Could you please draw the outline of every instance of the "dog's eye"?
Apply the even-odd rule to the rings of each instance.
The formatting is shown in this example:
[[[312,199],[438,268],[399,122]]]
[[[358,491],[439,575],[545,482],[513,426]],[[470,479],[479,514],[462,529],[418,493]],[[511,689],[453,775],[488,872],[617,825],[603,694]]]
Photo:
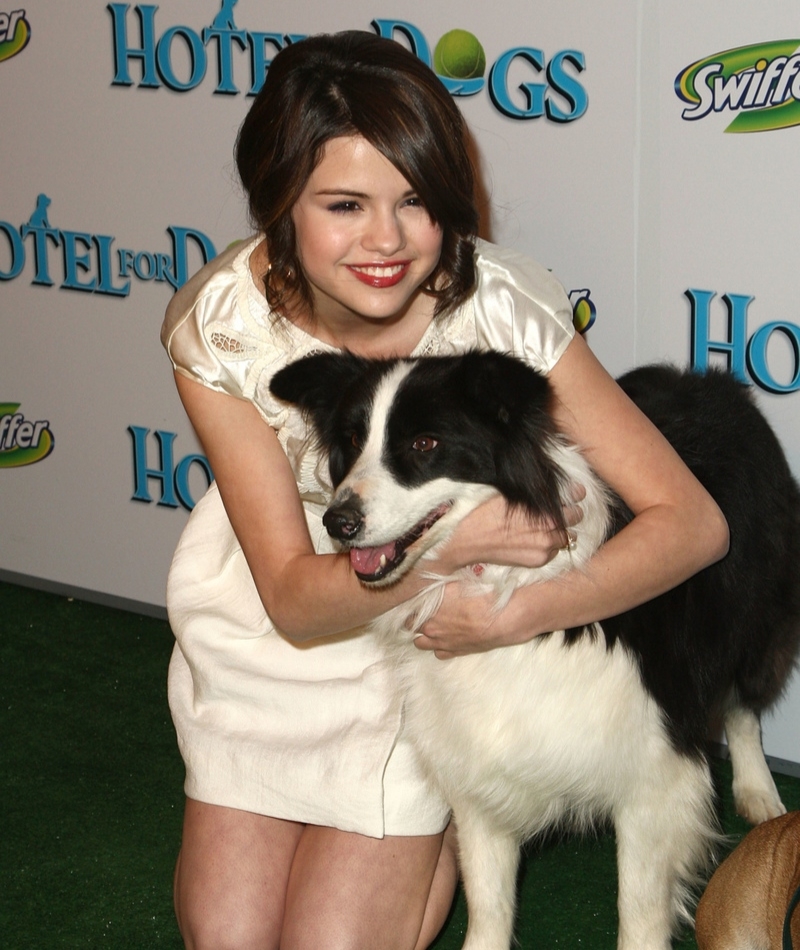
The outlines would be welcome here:
[[[418,436],[412,444],[412,448],[416,451],[421,452],[428,452],[436,448],[438,444],[438,440],[430,436]]]
[[[361,448],[361,441],[357,432],[352,432],[350,439],[352,447],[358,450]]]

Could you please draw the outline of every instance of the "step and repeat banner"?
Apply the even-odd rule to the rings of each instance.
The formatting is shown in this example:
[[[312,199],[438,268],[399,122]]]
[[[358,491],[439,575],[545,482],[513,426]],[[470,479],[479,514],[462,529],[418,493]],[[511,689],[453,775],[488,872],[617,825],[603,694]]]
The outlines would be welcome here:
[[[796,315],[795,218],[800,162],[800,24],[794,0],[669,0],[630,0],[486,3],[359,0],[333,5],[325,0],[162,0],[158,4],[52,0],[0,0],[0,88],[2,96],[0,219],[0,577],[157,613],[163,612],[166,573],[182,527],[212,476],[177,397],[158,331],[169,298],[202,264],[249,231],[231,154],[236,132],[278,49],[306,34],[356,28],[393,38],[436,67],[470,124],[481,178],[482,235],[533,255],[556,273],[569,291],[594,351],[614,374],[660,357],[688,366],[725,365],[751,385],[800,476],[800,318]],[[769,754],[800,764],[800,679],[764,727]]]

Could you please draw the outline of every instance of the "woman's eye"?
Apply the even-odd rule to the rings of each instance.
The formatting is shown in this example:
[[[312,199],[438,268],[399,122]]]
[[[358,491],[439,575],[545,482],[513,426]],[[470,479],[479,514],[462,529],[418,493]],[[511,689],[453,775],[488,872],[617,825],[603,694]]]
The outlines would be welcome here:
[[[359,210],[359,204],[355,201],[338,201],[328,206],[328,210],[334,213],[343,213],[341,214],[350,213]]]
[[[412,449],[416,451],[425,453],[431,451],[436,448],[438,444],[438,440],[430,436],[418,436],[412,444]]]

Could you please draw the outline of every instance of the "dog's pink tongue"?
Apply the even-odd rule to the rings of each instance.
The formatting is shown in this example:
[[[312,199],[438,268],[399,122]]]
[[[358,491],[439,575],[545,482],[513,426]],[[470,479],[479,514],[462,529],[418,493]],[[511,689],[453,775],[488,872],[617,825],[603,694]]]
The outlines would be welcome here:
[[[385,563],[392,560],[395,554],[395,542],[381,546],[370,548],[350,548],[350,559],[353,569],[360,574],[369,576],[378,573]],[[382,565],[381,561],[382,557],[386,558]]]

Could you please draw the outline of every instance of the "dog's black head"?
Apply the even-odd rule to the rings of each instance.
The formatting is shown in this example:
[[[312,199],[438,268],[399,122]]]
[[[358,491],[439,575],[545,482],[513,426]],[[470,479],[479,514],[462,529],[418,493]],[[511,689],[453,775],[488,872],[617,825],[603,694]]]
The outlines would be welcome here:
[[[546,379],[519,360],[499,353],[474,351],[462,355],[405,360],[368,360],[349,354],[314,354],[277,372],[270,387],[274,395],[307,410],[328,456],[331,478],[338,492],[324,522],[331,534],[352,547],[380,549],[385,564],[373,559],[360,575],[369,580],[382,579],[403,561],[406,549],[432,526],[459,495],[458,485],[491,486],[512,503],[562,523],[560,475],[547,450],[555,436],[550,411],[550,391]]]

